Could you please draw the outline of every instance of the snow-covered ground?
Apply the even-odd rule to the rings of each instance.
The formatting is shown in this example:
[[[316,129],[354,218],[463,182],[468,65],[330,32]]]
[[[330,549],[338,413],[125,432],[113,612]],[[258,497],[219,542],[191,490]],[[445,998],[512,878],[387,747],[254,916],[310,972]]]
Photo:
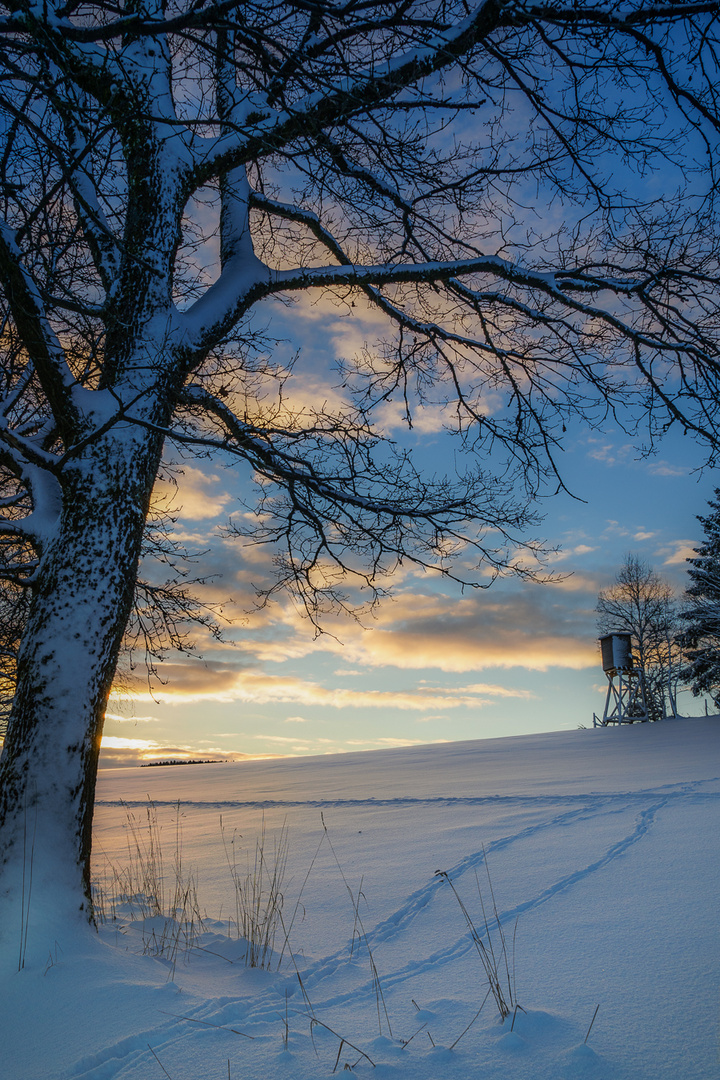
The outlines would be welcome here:
[[[129,814],[139,842],[149,844],[147,798],[161,843],[166,890],[195,873],[203,924],[193,927],[192,947],[172,954],[175,925],[158,916],[141,922],[137,904],[116,903],[117,918],[91,933],[63,933],[49,927],[45,963],[20,971],[8,956],[0,985],[0,1076],[5,1080],[164,1080],[313,1080],[348,1070],[375,1080],[705,1080],[718,1079],[718,918],[720,890],[720,718],[710,718],[324,757],[103,772],[99,781],[95,872],[104,881],[107,912],[119,887],[112,871],[128,862]],[[264,871],[271,869],[287,828],[284,906],[269,970],[246,968],[235,929],[236,895],[229,862],[243,879],[263,828]],[[520,1006],[502,1023],[465,916],[484,934],[482,893],[503,992]],[[493,896],[506,939],[507,969],[493,911]],[[154,955],[164,936],[165,956]]]

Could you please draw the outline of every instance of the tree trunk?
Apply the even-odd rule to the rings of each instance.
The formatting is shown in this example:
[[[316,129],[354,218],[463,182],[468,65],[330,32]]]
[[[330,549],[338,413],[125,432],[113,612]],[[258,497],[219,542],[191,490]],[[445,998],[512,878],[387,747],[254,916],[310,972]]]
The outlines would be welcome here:
[[[18,664],[18,685],[0,766],[0,934],[16,940],[20,967],[28,954],[46,955],[53,943],[46,926],[92,918],[89,878],[93,803],[103,720],[122,638],[131,608],[144,523],[161,450],[162,438],[139,427],[118,423],[66,465],[62,478],[62,512],[56,529],[43,554]]]

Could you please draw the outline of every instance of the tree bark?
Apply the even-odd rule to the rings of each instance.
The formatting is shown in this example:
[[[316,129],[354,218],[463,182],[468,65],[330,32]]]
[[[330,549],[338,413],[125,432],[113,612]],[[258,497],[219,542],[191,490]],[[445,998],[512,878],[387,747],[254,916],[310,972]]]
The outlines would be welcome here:
[[[124,629],[131,609],[145,518],[162,448],[161,435],[121,421],[68,463],[62,474],[62,511],[55,533],[43,554],[18,663],[18,685],[0,766],[0,868],[4,915],[0,922],[0,934],[18,935],[35,943],[48,919],[93,918],[90,891],[91,830],[96,776],[104,715]],[[37,943],[46,953],[53,941]]]

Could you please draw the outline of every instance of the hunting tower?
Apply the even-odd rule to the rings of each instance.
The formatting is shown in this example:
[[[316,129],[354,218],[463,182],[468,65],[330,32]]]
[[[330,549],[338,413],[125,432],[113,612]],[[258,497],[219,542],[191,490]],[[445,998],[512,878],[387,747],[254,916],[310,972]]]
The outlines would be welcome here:
[[[612,724],[643,722],[649,719],[645,694],[643,673],[641,669],[635,667],[633,658],[630,633],[614,632],[600,638],[602,665],[608,680],[608,688],[604,712],[602,719],[593,714],[593,726],[605,726]]]

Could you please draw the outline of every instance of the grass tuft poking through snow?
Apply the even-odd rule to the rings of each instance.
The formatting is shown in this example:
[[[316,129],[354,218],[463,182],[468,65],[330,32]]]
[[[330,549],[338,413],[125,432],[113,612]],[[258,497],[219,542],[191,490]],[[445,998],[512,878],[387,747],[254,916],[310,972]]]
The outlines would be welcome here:
[[[482,1005],[490,994],[494,998],[502,1022],[513,1012],[513,1028],[519,1006],[516,995],[515,980],[515,945],[517,926],[517,918],[514,925],[512,948],[512,976],[506,938],[495,899],[485,849],[483,845],[483,859],[487,875],[492,917],[489,918],[478,876],[475,871],[475,879],[482,916],[483,932],[479,930],[448,872],[436,870],[436,875],[449,885],[467,924],[471,938],[481,962],[490,988]]]
[[[170,978],[174,977],[177,960],[188,956],[204,929],[204,919],[200,909],[196,871],[186,868],[183,859],[182,815],[179,802],[175,807],[174,828],[174,841],[169,872],[167,872],[157,808],[149,799],[142,822],[125,804],[128,858],[124,866],[118,867],[106,860],[102,873],[93,881],[92,892],[95,919],[99,924],[127,919],[140,922],[144,954],[166,958],[171,963]]]
[[[144,815],[139,818],[124,804],[127,834],[127,860],[120,867],[105,857],[104,865],[93,881],[92,891],[95,919],[100,924],[125,921],[139,922],[144,953],[169,959],[173,978],[177,961],[200,947],[199,940],[207,921],[199,903],[197,872],[186,867],[183,858],[182,815],[179,802],[175,807],[173,848],[169,861],[163,847],[162,829],[155,804],[149,799]],[[228,934],[244,944],[245,967],[269,969],[277,959],[274,948],[276,935],[281,927],[284,898],[282,889],[288,854],[288,831],[285,824],[269,840],[263,819],[252,857],[247,851],[241,856],[238,841],[243,838],[235,830],[229,837],[220,816],[221,842],[231,881],[234,915],[229,921]]]
[[[244,870],[239,864],[236,840],[241,838],[235,830],[228,840],[221,816],[220,825],[223,849],[234,889],[236,936],[246,942],[245,964],[252,968],[269,969],[275,956],[274,948],[276,935],[282,924],[282,914],[284,902],[283,885],[287,865],[288,847],[288,830],[285,822],[279,832],[273,836],[272,849],[269,849],[264,816],[260,833],[255,843],[253,862],[247,857]]]

